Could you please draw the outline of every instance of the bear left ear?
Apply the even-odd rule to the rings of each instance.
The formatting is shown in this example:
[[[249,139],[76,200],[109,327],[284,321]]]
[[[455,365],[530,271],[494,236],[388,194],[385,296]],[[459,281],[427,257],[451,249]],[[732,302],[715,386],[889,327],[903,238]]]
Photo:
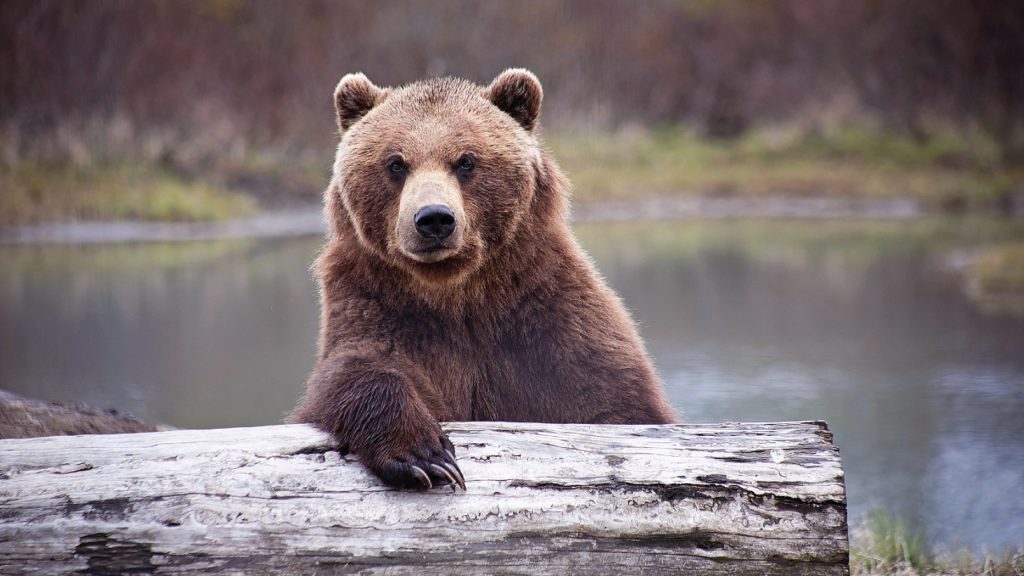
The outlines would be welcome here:
[[[485,96],[496,106],[513,118],[528,131],[535,127],[539,116],[543,95],[541,84],[535,75],[526,69],[508,69],[495,78],[485,92]]]
[[[344,132],[386,97],[387,91],[376,86],[362,73],[346,74],[339,82],[335,90],[334,96],[338,125]]]

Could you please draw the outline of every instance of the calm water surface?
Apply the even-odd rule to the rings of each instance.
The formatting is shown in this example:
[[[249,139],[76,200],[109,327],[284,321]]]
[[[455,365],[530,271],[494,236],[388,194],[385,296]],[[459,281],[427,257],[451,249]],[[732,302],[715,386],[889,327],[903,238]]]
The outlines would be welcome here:
[[[641,223],[579,226],[580,239],[636,316],[673,402],[690,422],[824,419],[830,423],[844,459],[852,520],[880,506],[922,526],[933,543],[998,548],[1024,543],[1024,318],[988,312],[965,295],[962,278],[948,269],[949,255],[1024,236],[1020,222],[928,221],[879,223],[745,221]],[[146,419],[183,427],[215,427],[277,423],[298,397],[314,357],[317,309],[308,267],[318,248],[319,238],[91,247],[0,247],[0,386],[30,396],[118,408]]]

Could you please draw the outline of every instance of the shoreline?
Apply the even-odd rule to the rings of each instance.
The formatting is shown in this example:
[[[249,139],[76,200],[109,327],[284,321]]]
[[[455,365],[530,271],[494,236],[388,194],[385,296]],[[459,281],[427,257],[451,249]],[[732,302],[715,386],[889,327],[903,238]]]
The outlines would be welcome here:
[[[844,219],[884,220],[904,220],[932,215],[917,200],[908,199],[800,198],[776,196],[760,198],[729,197],[725,198],[701,197],[658,198],[630,201],[604,201],[575,204],[572,208],[572,223],[650,220],[808,219],[813,220]],[[118,221],[77,221],[16,226],[0,229],[0,245],[95,244],[130,242],[177,242],[248,238],[276,238],[323,235],[326,227],[319,204],[221,221],[188,222]]]
[[[66,403],[26,397],[0,388],[0,439],[5,439],[88,434],[115,434],[174,430],[170,426],[142,421],[130,414],[123,413],[111,408],[99,408],[79,402],[73,403]]]
[[[326,228],[319,206],[271,212],[219,221],[187,222],[162,222],[129,220],[107,221],[76,221],[28,225],[0,228],[0,245],[95,244],[104,244],[130,242],[179,242],[253,238],[282,238],[322,234]]]

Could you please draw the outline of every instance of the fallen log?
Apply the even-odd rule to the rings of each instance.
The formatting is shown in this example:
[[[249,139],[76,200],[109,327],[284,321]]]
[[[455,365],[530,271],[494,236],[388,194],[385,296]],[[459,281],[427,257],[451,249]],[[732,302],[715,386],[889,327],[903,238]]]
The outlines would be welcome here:
[[[123,433],[136,432],[149,432],[172,429],[168,427],[143,422],[130,415],[107,409],[99,409],[81,404],[63,404],[56,402],[31,399],[0,389],[0,439],[61,435]]]
[[[563,425],[479,422],[446,424],[468,484],[467,490],[394,491],[384,487],[350,456],[340,456],[324,434],[304,425],[0,440],[0,574],[187,574],[211,572],[233,574],[696,574],[821,575],[848,574],[846,507],[841,461],[826,425],[821,422],[639,426]]]

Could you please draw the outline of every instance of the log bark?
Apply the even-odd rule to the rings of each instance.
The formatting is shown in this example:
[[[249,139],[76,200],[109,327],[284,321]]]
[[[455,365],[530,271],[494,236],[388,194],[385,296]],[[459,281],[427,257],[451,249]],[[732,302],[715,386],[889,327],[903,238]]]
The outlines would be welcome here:
[[[695,574],[822,575],[849,574],[845,492],[841,462],[826,425],[822,422],[640,426],[564,425],[478,422],[446,424],[467,482],[468,490],[395,491],[384,487],[350,456],[340,456],[323,433],[303,425],[6,440],[0,441],[0,574],[195,574]]]

